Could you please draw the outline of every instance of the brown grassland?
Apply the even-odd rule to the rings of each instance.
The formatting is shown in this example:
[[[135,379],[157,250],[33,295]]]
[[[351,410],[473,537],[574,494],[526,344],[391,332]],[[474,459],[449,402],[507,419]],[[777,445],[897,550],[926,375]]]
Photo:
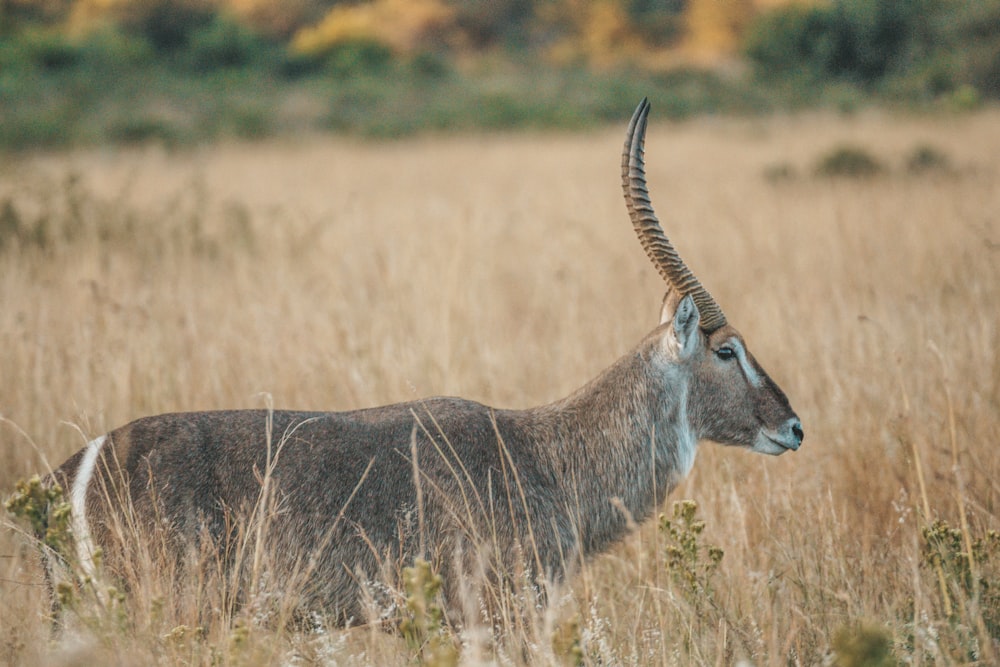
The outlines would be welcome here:
[[[123,598],[83,590],[68,611],[70,630],[52,640],[36,550],[11,516],[0,533],[0,664],[444,664],[459,651],[462,664],[830,664],[993,664],[1000,659],[1000,538],[1000,411],[1000,112],[917,118],[872,112],[853,117],[813,115],[746,120],[700,119],[676,126],[654,122],[646,145],[651,193],[667,232],[795,406],[807,434],[801,451],[773,459],[703,442],[692,474],[668,499],[664,521],[651,521],[563,585],[547,610],[536,609],[492,638],[480,628],[444,635],[444,658],[394,634],[364,628],[300,630],[261,621],[246,610],[204,621],[154,581]],[[371,145],[329,138],[218,145],[174,153],[153,147],[5,157],[0,166],[0,488],[5,498],[18,480],[57,465],[87,440],[137,417],[158,412],[240,407],[349,409],[445,393],[504,407],[525,407],[563,397],[622,355],[656,324],[663,286],[631,231],[619,191],[619,151],[627,112],[623,107],[622,127],[580,135],[519,134],[415,139]],[[811,172],[819,156],[843,144],[861,145],[888,167],[872,177],[823,178]],[[950,164],[907,170],[907,157],[921,145],[933,146]],[[672,500],[695,500],[694,520],[673,515]],[[716,565],[710,545],[725,553]]]

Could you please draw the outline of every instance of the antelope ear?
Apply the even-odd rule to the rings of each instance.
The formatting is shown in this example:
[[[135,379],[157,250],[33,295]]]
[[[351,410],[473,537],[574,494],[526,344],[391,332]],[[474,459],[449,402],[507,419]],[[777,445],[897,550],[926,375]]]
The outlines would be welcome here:
[[[678,299],[672,290],[665,298],[661,315],[661,323],[672,322],[672,329],[677,345],[679,358],[683,359],[691,356],[697,347],[700,337],[699,331],[700,315],[698,308],[690,294]]]
[[[661,304],[660,323],[662,325],[672,320],[678,305],[681,299],[679,295],[674,289],[670,288],[665,293]]]

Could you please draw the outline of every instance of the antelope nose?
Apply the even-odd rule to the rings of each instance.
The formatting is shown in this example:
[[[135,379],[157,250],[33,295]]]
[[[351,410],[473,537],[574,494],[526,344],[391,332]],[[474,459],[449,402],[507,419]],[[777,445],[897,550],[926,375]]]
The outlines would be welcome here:
[[[798,449],[804,437],[804,434],[800,420],[797,418],[790,419],[790,428],[794,443],[791,449]]]

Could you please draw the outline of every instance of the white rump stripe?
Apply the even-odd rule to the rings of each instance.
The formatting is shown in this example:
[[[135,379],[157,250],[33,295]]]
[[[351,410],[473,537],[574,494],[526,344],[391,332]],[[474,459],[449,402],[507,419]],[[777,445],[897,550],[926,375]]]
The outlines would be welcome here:
[[[95,572],[94,557],[95,548],[92,539],[86,514],[86,503],[87,491],[94,472],[98,456],[108,436],[102,436],[86,444],[85,451],[73,482],[70,498],[72,515],[72,527],[76,548],[78,561],[84,575],[92,578]]]

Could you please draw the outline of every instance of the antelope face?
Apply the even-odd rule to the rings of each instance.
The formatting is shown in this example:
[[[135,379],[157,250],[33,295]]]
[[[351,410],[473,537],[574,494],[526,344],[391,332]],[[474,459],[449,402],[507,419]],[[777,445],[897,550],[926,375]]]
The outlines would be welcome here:
[[[760,366],[747,348],[741,335],[732,327],[727,325],[709,334],[702,332],[701,341],[703,348],[694,365],[690,388],[692,401],[690,405],[697,408],[691,418],[702,437],[724,444],[744,446],[761,453],[779,455],[790,449],[798,450],[803,438],[802,425],[784,393]]]
[[[688,417],[698,438],[712,440],[723,444],[743,446],[761,453],[776,455],[799,448],[803,438],[801,422],[792,409],[786,396],[761,367],[747,349],[743,338],[735,328],[727,324],[709,333],[699,326],[700,320],[698,309],[691,296],[678,300],[667,298],[661,318],[665,322],[670,322],[671,346],[675,362],[685,369],[688,379]]]

